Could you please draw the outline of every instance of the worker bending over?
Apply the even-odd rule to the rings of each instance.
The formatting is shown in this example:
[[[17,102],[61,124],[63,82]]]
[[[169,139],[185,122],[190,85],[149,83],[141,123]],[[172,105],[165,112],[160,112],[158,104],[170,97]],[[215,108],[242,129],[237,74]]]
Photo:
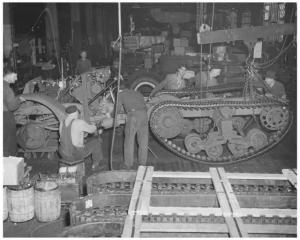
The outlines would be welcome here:
[[[102,139],[98,136],[86,142],[85,143],[85,138],[88,134],[92,134],[97,133],[97,126],[89,124],[85,121],[79,118],[79,111],[76,106],[72,105],[66,108],[67,117],[64,121],[60,123],[60,129],[59,127],[60,135],[60,139],[59,152],[64,161],[70,164],[82,161],[90,155],[92,155],[93,164],[92,167],[95,170],[100,168],[100,163],[104,160],[102,148]],[[98,132],[101,134],[101,131]],[[104,168],[104,166],[101,167]]]
[[[276,80],[276,72],[270,70],[266,72],[265,76],[266,90],[272,94],[274,96],[281,98],[286,98],[286,93],[284,85],[280,82]]]
[[[152,97],[158,92],[163,89],[170,90],[180,90],[185,88],[186,86],[185,78],[186,80],[195,76],[195,73],[192,71],[186,70],[186,68],[184,67],[180,67],[175,74],[168,74],[163,81],[156,86],[152,91],[150,95],[150,97]]]
[[[127,89],[123,82],[121,83],[117,108],[117,112],[121,111],[120,110],[121,106],[123,106],[126,113],[127,117],[125,128],[124,151],[124,164],[126,169],[130,169],[133,165],[134,157],[134,152],[135,136],[137,136],[138,148],[138,161],[139,165],[146,165],[148,154],[148,122],[146,105],[144,101],[144,97],[138,92],[131,90]]]
[[[220,74],[221,73],[221,69],[212,69],[209,71],[202,71],[197,74],[196,75],[195,77],[190,79],[190,84],[194,83],[195,84],[195,88],[199,89],[202,88],[210,87],[219,85],[217,78]]]

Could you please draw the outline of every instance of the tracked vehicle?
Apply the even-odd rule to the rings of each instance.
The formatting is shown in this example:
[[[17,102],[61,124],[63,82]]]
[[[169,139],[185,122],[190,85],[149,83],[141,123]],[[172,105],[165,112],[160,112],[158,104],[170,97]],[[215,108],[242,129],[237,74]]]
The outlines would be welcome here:
[[[257,66],[266,66],[262,64],[256,64],[250,54],[246,62],[245,78],[238,82],[200,89],[185,89],[178,91],[172,91],[164,90],[158,93],[149,103],[149,124],[152,132],[159,142],[170,151],[185,159],[200,163],[228,164],[246,160],[257,156],[269,150],[282,140],[289,130],[293,120],[293,114],[290,108],[289,100],[260,91],[265,86],[258,71],[262,69]],[[250,53],[255,42],[260,38],[264,38],[279,34],[294,34],[296,25],[287,24],[281,25],[224,30],[200,33],[198,43],[205,44],[243,40],[248,44]]]
[[[149,102],[149,124],[152,132],[161,144],[163,144],[168,150],[185,159],[201,163],[212,163],[225,164],[237,162],[249,159],[257,156],[267,151],[281,141],[291,127],[293,116],[292,112],[289,107],[289,101],[269,94],[264,94],[258,91],[254,84],[258,77],[256,72],[249,67],[247,80],[243,83],[211,87],[203,90],[187,89],[179,91],[165,91],[159,92],[153,100]]]

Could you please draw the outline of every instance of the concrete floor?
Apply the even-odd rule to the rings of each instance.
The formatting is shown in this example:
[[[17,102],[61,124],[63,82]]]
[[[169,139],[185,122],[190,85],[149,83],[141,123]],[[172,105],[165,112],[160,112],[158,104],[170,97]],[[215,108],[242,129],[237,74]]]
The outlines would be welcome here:
[[[228,165],[224,165],[225,170],[229,172],[242,172],[265,173],[281,173],[281,169],[288,168],[297,168],[297,141],[296,120],[291,129],[282,142],[270,151],[254,159],[239,163]],[[154,166],[154,170],[177,171],[208,171],[208,168],[215,165],[199,164],[184,160],[169,152],[154,139],[150,136],[149,146],[158,157],[158,160],[149,152],[149,160],[147,165]],[[49,226],[47,231],[39,231],[35,233],[35,236],[40,236],[44,235],[49,237],[62,231],[63,223],[63,218],[49,225],[37,222],[37,220],[33,220],[23,223],[14,224],[8,221],[3,223],[3,237],[30,237],[33,231],[37,228],[43,226]],[[47,174],[56,173],[58,169],[58,156],[55,159],[50,161],[44,158],[40,159],[32,159],[26,160],[27,164],[33,167],[32,174],[43,173]],[[121,163],[123,158],[123,136],[122,129],[119,129],[116,136],[113,166],[115,170],[119,169]],[[111,131],[106,131],[103,135],[104,145],[103,147],[107,166],[108,164],[109,148],[111,141]],[[87,175],[91,175],[91,160],[87,160],[86,169]],[[52,231],[48,231],[50,227]]]

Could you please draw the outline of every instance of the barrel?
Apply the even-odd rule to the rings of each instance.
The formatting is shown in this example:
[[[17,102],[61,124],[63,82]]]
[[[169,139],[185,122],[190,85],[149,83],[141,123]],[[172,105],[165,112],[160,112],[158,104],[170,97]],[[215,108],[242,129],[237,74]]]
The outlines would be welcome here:
[[[7,201],[7,189],[5,186],[3,189],[3,221],[4,221],[8,218],[8,214]]]
[[[61,209],[61,195],[59,189],[59,187],[57,183],[53,181],[40,181],[36,183],[35,190],[34,204],[35,214],[38,221],[43,222],[50,222],[55,220],[59,218],[60,217]]]
[[[7,191],[8,209],[9,217],[12,222],[24,222],[30,220],[34,217],[34,189],[32,185],[26,185],[28,186],[10,187],[9,187]]]

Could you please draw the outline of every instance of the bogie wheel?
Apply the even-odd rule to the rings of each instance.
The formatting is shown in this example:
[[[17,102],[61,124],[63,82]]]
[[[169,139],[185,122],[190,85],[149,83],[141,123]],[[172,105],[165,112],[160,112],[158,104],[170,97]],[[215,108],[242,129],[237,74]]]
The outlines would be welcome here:
[[[247,133],[247,138],[250,146],[251,146],[256,150],[260,149],[264,147],[268,144],[268,138],[266,134],[262,131],[260,129],[254,128]]]
[[[146,76],[140,76],[142,77],[138,77],[132,84],[130,88],[131,89],[139,92],[145,97],[149,97],[150,94],[153,89],[158,85],[158,81],[153,78],[154,77]]]
[[[217,158],[221,156],[223,153],[223,147],[220,143],[220,145],[217,145],[206,148],[206,153],[208,156],[209,157],[213,158]]]
[[[234,157],[239,157],[247,153],[248,147],[245,145],[241,143],[242,144],[236,143],[234,143],[228,142],[228,148]]]
[[[191,133],[185,137],[185,144],[187,151],[193,154],[195,154],[201,151],[203,144],[204,146],[204,141],[201,139],[199,135],[195,133]]]

